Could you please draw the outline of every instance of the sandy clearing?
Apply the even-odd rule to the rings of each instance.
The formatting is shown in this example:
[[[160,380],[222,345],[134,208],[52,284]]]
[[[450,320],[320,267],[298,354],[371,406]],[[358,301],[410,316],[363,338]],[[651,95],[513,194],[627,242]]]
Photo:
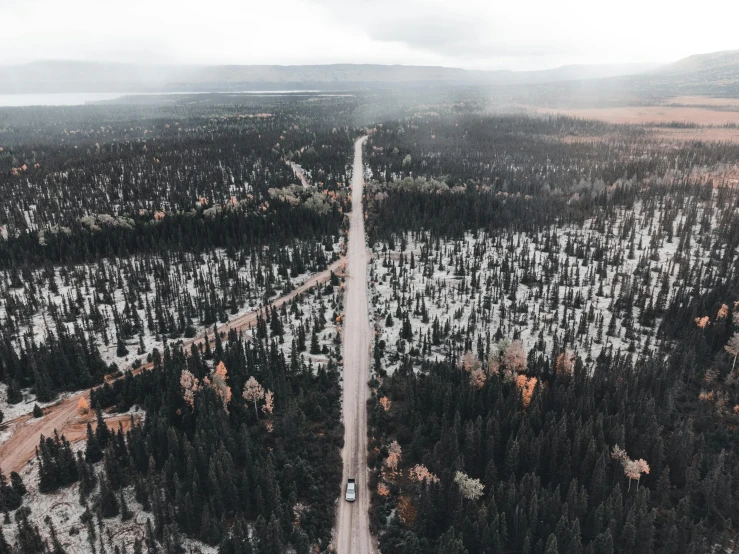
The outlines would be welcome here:
[[[41,435],[52,436],[55,430],[60,434],[65,434],[69,440],[73,441],[77,424],[82,424],[86,431],[86,422],[95,416],[89,414],[81,418],[77,411],[77,405],[81,398],[86,398],[89,404],[90,392],[86,390],[72,395],[59,402],[44,409],[44,417],[34,418],[29,414],[3,423],[0,429],[11,432],[11,436],[0,446],[0,469],[7,474],[11,471],[20,471],[27,462],[33,457]],[[289,293],[271,302],[269,306],[279,307],[312,288],[328,281],[332,271],[337,272],[345,261],[339,259],[331,264],[328,269],[307,279],[304,283]],[[256,324],[259,311],[253,311],[238,317],[219,327],[219,332],[228,333],[231,329],[242,330]],[[193,343],[197,345],[204,344],[205,338],[201,336],[182,344],[187,349]],[[152,367],[150,362],[133,372],[139,373]],[[212,342],[214,338],[211,331],[208,339]],[[84,433],[76,439],[77,440],[84,438]],[[69,430],[70,436],[66,435]]]
[[[73,443],[86,438],[87,423],[95,421],[96,416],[93,410],[84,415],[80,415],[77,410],[78,397],[70,398],[58,404],[45,409],[43,417],[36,419],[29,415],[24,416],[9,423],[14,431],[12,437],[0,447],[0,468],[6,475],[13,471],[20,472],[23,468],[35,455],[41,434],[47,437],[53,436],[55,430]],[[123,414],[104,419],[106,425],[115,431],[119,425],[123,425],[124,431],[130,428],[131,414]],[[138,421],[141,417],[134,414],[134,420]]]
[[[363,174],[362,147],[366,137],[362,137],[355,142],[354,161],[352,180],[352,208],[348,243],[345,316],[343,354],[344,359],[342,416],[345,428],[344,445],[342,450],[343,468],[343,479],[338,509],[335,539],[338,554],[369,554],[377,552],[369,528],[369,515],[370,499],[368,487],[367,448],[367,415],[366,404],[369,396],[370,352],[372,332],[369,319],[367,285],[367,270],[369,255],[365,240],[364,213],[362,205]],[[351,504],[344,499],[344,486],[349,477],[357,480],[357,500]]]

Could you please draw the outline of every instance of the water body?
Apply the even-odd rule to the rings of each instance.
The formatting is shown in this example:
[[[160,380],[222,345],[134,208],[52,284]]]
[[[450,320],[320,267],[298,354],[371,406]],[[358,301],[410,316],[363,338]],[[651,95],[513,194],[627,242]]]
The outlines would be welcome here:
[[[43,93],[41,94],[0,94],[0,107],[48,106],[68,106],[83,105],[88,103],[112,100],[126,96],[140,95],[136,93]]]
[[[212,92],[181,92],[111,93],[56,93],[34,94],[0,94],[0,107],[56,106],[75,106],[121,99],[127,97],[180,95],[217,94],[231,97],[242,95],[267,96],[352,96],[351,94],[329,93],[324,93],[320,90],[261,90],[259,91],[234,91]]]

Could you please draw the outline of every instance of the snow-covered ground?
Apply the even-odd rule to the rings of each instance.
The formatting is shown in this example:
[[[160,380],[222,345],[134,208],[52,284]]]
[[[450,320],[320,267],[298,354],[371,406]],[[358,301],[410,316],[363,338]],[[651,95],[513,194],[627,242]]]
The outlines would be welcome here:
[[[20,509],[30,509],[28,519],[31,524],[38,527],[42,536],[49,537],[49,526],[53,525],[60,542],[68,554],[88,554],[93,551],[90,542],[89,526],[81,520],[86,507],[80,503],[79,482],[50,493],[40,493],[38,489],[38,463],[34,460],[20,473],[27,490]],[[97,552],[101,552],[101,538],[107,552],[114,552],[115,547],[119,547],[121,551],[132,552],[135,540],[145,538],[147,518],[153,520],[153,514],[143,511],[134,496],[134,486],[125,487],[123,493],[129,510],[133,513],[133,517],[127,521],[123,521],[120,515],[113,518],[98,520],[93,511],[94,544]],[[190,539],[184,539],[183,544],[187,552],[206,554],[216,554],[218,549]],[[15,512],[10,512],[11,523],[5,525],[0,517],[0,521],[6,540],[12,544],[16,542],[17,528],[15,520]],[[87,504],[92,507],[99,494],[99,484],[87,499]],[[84,451],[86,444],[84,440],[72,445],[73,451]],[[144,414],[137,408],[132,408],[131,413],[142,419]],[[103,470],[103,462],[98,462],[94,467],[97,474]],[[124,414],[113,414],[119,416]]]
[[[36,396],[28,389],[20,390],[23,397],[20,403],[12,404],[7,403],[7,393],[8,385],[0,383],[0,411],[2,411],[4,416],[4,422],[6,422],[32,412],[34,405],[38,404],[39,407],[43,408],[57,403],[67,398],[70,393],[62,393],[55,399],[49,402],[36,402]],[[2,432],[0,429],[0,444],[3,442],[2,437]]]
[[[283,332],[281,336],[272,334],[269,323],[267,323],[268,339],[276,342],[288,361],[292,355],[293,341],[298,345],[301,325],[305,336],[305,350],[297,349],[297,355],[307,364],[311,362],[315,368],[320,364],[326,364],[331,358],[335,363],[341,357],[340,340],[342,329],[343,307],[343,278],[337,277],[339,284],[331,287],[330,282],[318,287],[313,288],[277,310],[282,326]],[[319,353],[311,353],[311,339],[312,331],[316,326],[316,321],[320,330],[316,331]],[[256,327],[243,332],[245,336],[254,340],[257,335]]]
[[[336,342],[341,329],[343,294],[343,279],[337,278],[338,285],[332,286],[330,282],[313,288],[277,310],[281,321],[283,334],[272,335],[270,324],[267,324],[268,341],[276,341],[288,360],[293,352],[293,339],[297,347],[300,325],[306,330],[305,351],[298,352],[298,356],[315,367],[330,360],[338,361],[340,354],[340,342]],[[38,491],[38,465],[34,459],[26,466],[21,475],[28,491],[24,497],[22,506],[31,509],[29,520],[40,529],[42,536],[47,537],[49,533],[49,522],[53,525],[60,541],[69,554],[81,554],[91,552],[88,526],[80,519],[85,510],[79,501],[79,483],[45,495]],[[124,545],[127,552],[132,552],[135,538],[144,539],[147,518],[153,518],[153,514],[142,511],[134,497],[133,485],[123,490],[127,505],[134,514],[133,518],[123,522],[120,516],[102,520],[103,528],[101,532],[97,518],[93,517],[96,536],[95,547],[100,552],[100,536],[108,552]],[[184,537],[183,543],[187,552],[207,554],[215,554],[218,549]],[[17,530],[13,513],[11,513],[11,524],[2,525],[6,538],[11,544],[15,542]],[[323,329],[316,333],[319,351],[316,355],[310,352],[312,329],[317,325]],[[8,419],[23,414],[23,404],[10,407]],[[83,440],[72,445],[74,450],[84,449],[87,442]],[[139,419],[145,415],[137,406],[130,411]],[[256,328],[245,331],[246,337],[256,337]],[[88,500],[88,504],[93,505],[97,489]],[[102,461],[95,468],[102,471]],[[8,388],[3,385],[2,394]]]
[[[512,340],[521,340],[526,351],[556,357],[565,344],[588,365],[603,351],[634,355],[654,345],[655,333],[662,319],[658,313],[651,322],[641,318],[651,299],[654,308],[666,307],[679,285],[695,286],[695,267],[714,272],[723,253],[710,250],[716,241],[710,237],[718,216],[713,199],[705,203],[689,197],[680,208],[671,207],[673,238],[657,233],[668,211],[662,204],[638,203],[634,210],[613,209],[611,214],[587,220],[583,226],[552,226],[535,233],[502,230],[490,235],[483,232],[466,234],[463,240],[441,240],[423,233],[398,238],[394,245],[375,243],[370,275],[373,315],[378,338],[384,345],[383,369],[392,373],[399,365],[399,354],[408,353],[417,359],[442,360],[452,350],[459,356],[466,350],[489,357]],[[677,257],[680,228],[690,226],[691,243],[684,250],[690,254]]]
[[[72,335],[77,325],[93,339],[106,363],[114,363],[121,369],[127,369],[137,360],[143,361],[154,348],[162,349],[164,341],[187,340],[181,335],[173,339],[170,333],[159,334],[160,321],[177,324],[179,305],[186,304],[181,310],[191,322],[196,337],[213,328],[213,322],[205,325],[200,317],[203,302],[207,300],[212,306],[220,303],[226,307],[217,317],[216,324],[224,323],[224,315],[230,319],[255,310],[267,297],[271,300],[309,280],[313,274],[325,269],[325,264],[318,264],[304,253],[304,271],[293,274],[288,267],[295,254],[294,249],[288,248],[278,252],[263,251],[260,256],[248,255],[229,258],[222,249],[204,255],[184,254],[180,260],[170,259],[167,264],[159,257],[138,256],[122,259],[109,259],[101,263],[60,268],[32,271],[22,277],[23,286],[14,286],[14,277],[7,272],[0,272],[0,319],[8,330],[13,325],[13,344],[19,350],[29,334],[38,342],[43,340],[47,328],[55,332],[54,314],[61,314],[62,323]],[[31,412],[36,398],[27,390],[22,391],[24,398],[19,404],[7,404],[7,384],[0,384],[0,408],[6,421]],[[120,322],[132,329],[124,339],[128,353],[120,358],[117,354],[116,313]],[[327,263],[337,259],[341,246],[340,238],[327,251],[322,244],[300,245],[304,250],[310,246],[322,249]],[[330,326],[318,338],[325,343]],[[290,333],[294,330],[286,325],[286,331]],[[66,309],[70,317],[62,317]]]

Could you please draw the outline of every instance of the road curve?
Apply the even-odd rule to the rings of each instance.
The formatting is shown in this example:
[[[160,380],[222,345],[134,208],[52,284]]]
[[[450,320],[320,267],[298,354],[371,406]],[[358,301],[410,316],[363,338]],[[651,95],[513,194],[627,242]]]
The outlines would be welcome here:
[[[86,435],[72,432],[80,425],[95,419],[94,414],[79,415],[77,407],[81,398],[86,398],[89,404],[89,389],[74,394],[55,404],[44,409],[44,417],[34,418],[29,414],[4,422],[0,428],[11,431],[12,435],[0,445],[0,468],[6,475],[13,471],[20,471],[33,457],[41,435],[52,436],[55,430],[61,435],[63,434],[72,442],[83,439]],[[269,306],[279,307],[312,288],[328,281],[332,271],[337,272],[345,262],[340,258],[322,272],[311,276],[302,284],[289,293],[270,302]],[[231,329],[242,330],[255,325],[257,321],[258,311],[252,311],[239,316],[218,328],[219,332],[228,333]],[[191,344],[204,344],[205,340],[204,335],[182,343],[187,352]],[[148,363],[133,372],[138,373],[152,368],[152,364]],[[214,343],[214,336],[211,328],[209,334],[209,342]]]
[[[343,355],[344,364],[343,383],[343,404],[342,413],[345,430],[342,453],[343,465],[342,493],[339,500],[335,541],[338,554],[372,554],[376,552],[369,528],[369,512],[370,500],[368,486],[367,451],[367,414],[366,405],[369,395],[371,331],[368,309],[367,278],[368,252],[365,239],[364,216],[362,204],[363,179],[362,146],[367,137],[362,137],[355,142],[354,161],[352,176],[352,208],[348,243]],[[357,480],[357,500],[351,504],[344,499],[345,483],[350,477]]]

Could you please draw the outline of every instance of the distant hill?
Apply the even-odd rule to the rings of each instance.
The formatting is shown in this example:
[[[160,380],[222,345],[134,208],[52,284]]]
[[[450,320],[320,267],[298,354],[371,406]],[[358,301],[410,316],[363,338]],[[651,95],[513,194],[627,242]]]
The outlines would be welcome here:
[[[666,75],[691,74],[711,72],[712,74],[726,72],[736,72],[739,68],[739,50],[730,50],[711,53],[694,55],[687,57],[673,63],[662,65],[649,73]]]
[[[731,50],[691,56],[670,64],[665,65],[632,79],[640,88],[657,93],[670,95],[687,94],[695,94],[715,96],[739,96],[739,50]]]
[[[739,98],[739,50],[695,55],[639,73],[599,78],[563,80],[537,83],[533,86],[512,86],[504,90],[499,88],[495,93],[509,102],[548,107],[571,108],[637,105],[660,103],[669,98],[680,96],[695,96]]]
[[[358,64],[308,65],[284,66],[270,65],[182,66],[151,66],[96,62],[43,61],[12,67],[0,67],[0,93],[94,92],[218,91],[284,89],[288,90],[317,88],[324,89],[390,87],[396,86],[501,85],[547,83],[637,74],[654,68],[656,64],[571,65],[543,71],[516,72],[512,71],[471,71],[448,67]]]
[[[663,98],[680,95],[695,95],[739,97],[739,49],[691,56],[670,64],[572,65],[539,71],[476,71],[445,67],[365,64],[302,65],[287,66],[263,65],[182,66],[168,65],[151,66],[101,62],[44,61],[11,67],[0,67],[0,93],[97,92],[192,92],[262,90],[293,90],[316,89],[320,90],[466,86],[485,86],[498,88],[497,94],[509,94],[516,97],[534,96],[537,102],[575,103],[612,102],[629,102],[635,99]]]

